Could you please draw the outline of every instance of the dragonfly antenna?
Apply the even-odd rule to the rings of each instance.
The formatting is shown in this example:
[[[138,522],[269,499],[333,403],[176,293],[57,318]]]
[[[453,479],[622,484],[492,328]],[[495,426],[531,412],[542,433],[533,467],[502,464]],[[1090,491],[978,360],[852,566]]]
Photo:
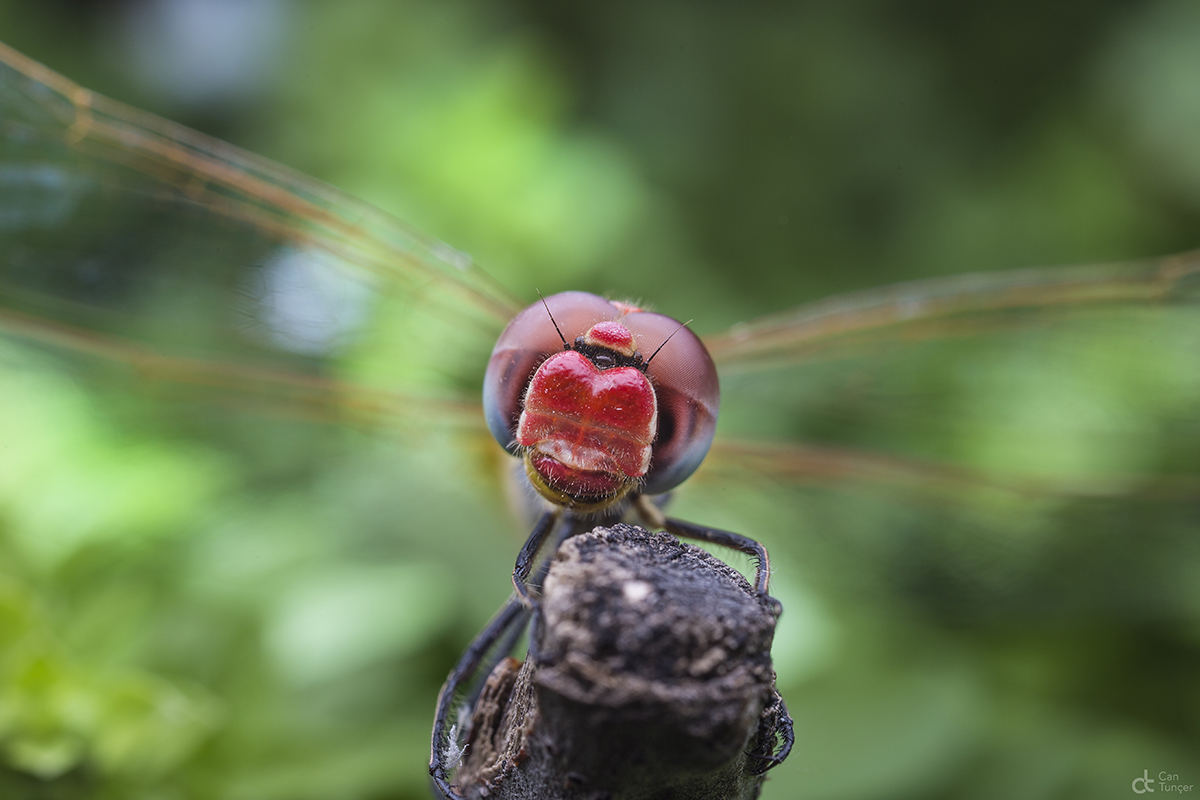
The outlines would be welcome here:
[[[554,327],[564,345],[564,350],[569,350],[571,349],[553,317],[546,301],[540,290],[535,289],[535,291],[541,300]]]
[[[672,337],[682,329],[688,326],[694,320],[689,320],[681,324],[663,341],[650,357],[646,360],[645,364],[648,368],[650,362],[662,349]]]

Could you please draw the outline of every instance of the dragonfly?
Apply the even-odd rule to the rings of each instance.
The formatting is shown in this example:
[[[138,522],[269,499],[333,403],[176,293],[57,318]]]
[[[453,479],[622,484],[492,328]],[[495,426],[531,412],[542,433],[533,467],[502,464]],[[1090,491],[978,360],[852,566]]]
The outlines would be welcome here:
[[[863,581],[901,563],[922,594],[968,597],[956,611],[967,614],[980,595],[962,589],[990,567],[961,556],[956,542],[981,539],[1000,552],[1061,542],[1055,523],[1081,518],[1099,532],[1165,536],[1200,495],[1196,462],[1200,433],[1185,422],[1199,374],[1191,354],[1198,327],[1192,303],[1200,277],[1200,254],[1186,253],[1140,262],[971,274],[899,284],[779,310],[702,337],[722,380],[723,421],[703,466],[676,494],[691,516],[713,513],[714,524],[751,532],[787,552],[835,551],[862,567]],[[439,430],[464,438],[488,436],[478,388],[491,349],[505,327],[533,298],[515,295],[455,249],[328,185],[212,138],[93,93],[5,46],[0,48],[0,330],[6,338],[54,355],[65,369],[107,385],[148,387],[156,401],[379,431],[402,447],[424,447]],[[471,450],[464,447],[442,478],[461,481],[474,474]],[[814,413],[830,423],[818,428],[803,421]]]

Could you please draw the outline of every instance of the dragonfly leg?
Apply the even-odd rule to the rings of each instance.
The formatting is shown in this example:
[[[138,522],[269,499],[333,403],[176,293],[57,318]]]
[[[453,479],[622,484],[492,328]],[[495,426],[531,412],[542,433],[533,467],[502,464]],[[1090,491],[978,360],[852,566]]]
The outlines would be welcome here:
[[[590,525],[585,519],[563,510],[548,511],[542,518],[519,555],[513,574],[513,581],[516,591],[532,614],[527,647],[528,657],[536,661],[541,661],[537,643],[540,639],[540,628],[542,621],[540,602],[528,591],[531,586],[540,588],[548,572],[555,553],[565,540],[579,533]],[[554,528],[554,522],[560,523],[550,553],[538,565],[536,573],[530,578],[534,558]],[[541,530],[543,524],[547,526],[545,530]]]
[[[530,585],[529,578],[536,556],[551,533],[563,512],[559,508],[543,513],[518,554],[512,576],[512,581],[516,595],[527,609],[532,609],[535,604],[530,594]]]
[[[769,555],[765,547],[755,540],[740,534],[700,525],[665,516],[657,506],[644,494],[635,499],[635,507],[648,525],[659,527],[681,538],[688,538],[734,549],[752,556],[756,562],[754,587],[757,593],[767,598],[772,605],[777,617],[782,611],[782,604],[768,594],[770,567]]]
[[[740,534],[699,525],[674,518],[664,518],[663,528],[669,532],[682,538],[688,538],[734,549],[752,556],[756,562],[754,586],[756,592],[768,598],[775,608],[777,616],[782,610],[782,606],[776,599],[769,596],[768,591],[770,572],[770,564],[768,552],[764,546],[755,540]]]
[[[429,770],[437,793],[442,800],[464,800],[451,786],[448,773],[462,752],[456,754],[458,730],[447,730],[447,722],[456,705],[454,698],[460,687],[485,664],[491,667],[507,654],[526,623],[530,613],[518,597],[512,596],[488,624],[469,645],[447,678],[439,694],[432,736]],[[473,699],[468,699],[468,705],[473,705]],[[493,649],[499,641],[501,647]]]
[[[776,693],[774,701],[766,710],[766,721],[771,733],[763,743],[764,750],[749,753],[750,757],[758,761],[758,765],[751,770],[755,774],[762,774],[779,765],[787,758],[794,744],[794,726],[793,721],[781,696]],[[777,737],[780,741],[778,751],[774,750]]]
[[[442,800],[463,800],[451,785],[448,773],[454,768],[452,750],[458,747],[454,737],[447,729],[447,723],[456,704],[454,699],[461,686],[472,676],[478,674],[486,677],[511,650],[532,615],[535,627],[530,633],[530,650],[532,654],[539,616],[538,602],[530,595],[530,586],[539,586],[549,568],[550,558],[544,559],[530,581],[530,577],[537,555],[563,515],[561,510],[556,509],[543,513],[518,555],[513,574],[514,593],[501,609],[469,645],[446,680],[439,694],[431,744],[430,773],[437,793]],[[555,547],[577,530],[577,519],[568,515]],[[481,683],[462,703],[472,709],[483,687]]]

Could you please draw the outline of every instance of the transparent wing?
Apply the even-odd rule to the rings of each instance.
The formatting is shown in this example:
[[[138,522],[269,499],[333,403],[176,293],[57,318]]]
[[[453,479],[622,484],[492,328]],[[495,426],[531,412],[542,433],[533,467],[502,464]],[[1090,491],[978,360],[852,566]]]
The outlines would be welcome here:
[[[0,277],[0,324],[10,333],[154,379],[191,401],[419,429],[451,421],[478,427],[477,384],[493,340],[518,305],[457,252],[324,185],[199,134],[97,97],[6,48],[0,51],[0,234],[5,254]],[[685,501],[713,506],[691,516],[739,530],[744,509],[824,508],[822,530],[893,532],[903,518],[920,527],[939,519],[946,533],[966,525],[1008,533],[1037,526],[1079,504],[1120,503],[1157,513],[1195,499],[1197,434],[1191,402],[1197,396],[1195,288],[1197,257],[1184,255],[1147,263],[966,276],[900,285],[821,302],[751,322],[707,341],[724,377],[721,437],[696,482],[713,490],[681,492]]]
[[[1022,271],[911,283],[829,300],[748,323],[708,340],[722,370],[722,420],[714,452],[693,480],[700,489],[680,498],[692,516],[792,533],[769,541],[774,549],[794,550],[798,563],[824,564],[844,587],[868,580],[918,602],[947,604],[939,613],[1025,614],[1073,602],[1074,610],[1157,608],[1154,613],[1179,614],[1191,599],[1192,544],[1200,485],[1200,427],[1195,398],[1200,397],[1200,314],[1194,302],[1198,256],[1188,254],[1141,263]],[[1149,562],[1166,552],[1178,568],[1164,572]],[[820,553],[839,555],[823,563]]]
[[[434,674],[509,590],[503,563],[512,559],[511,521],[497,509],[486,452],[471,446],[487,435],[479,405],[479,381],[494,341],[514,310],[514,303],[463,255],[323,184],[214,140],[96,96],[0,45],[0,497],[5,574],[4,609],[41,607],[41,597],[77,592],[89,608],[103,607],[108,592],[132,587],[146,613],[120,611],[100,624],[104,649],[127,633],[139,638],[176,609],[222,609],[216,629],[254,633],[195,640],[221,674],[271,676],[249,680],[203,677],[186,689],[117,655],[110,684],[92,680],[115,660],[70,661],[90,645],[72,646],[62,624],[17,619],[0,682],[35,710],[11,727],[24,742],[59,724],[49,707],[12,682],[33,664],[89,708],[133,708],[148,750],[172,751],[177,766],[226,723],[213,710],[228,707],[234,720],[294,720],[295,697],[343,678],[357,685],[377,665],[407,696],[385,713],[395,724],[381,739],[374,723],[366,739],[338,730],[336,746],[291,740],[298,763],[313,764],[312,752],[361,754],[374,745],[424,787],[420,741],[427,741]],[[91,769],[104,730],[133,729],[118,721],[94,728],[63,769]],[[0,778],[17,774],[6,756]]]
[[[734,429],[775,439],[771,453],[743,444],[738,451],[780,473],[938,484],[948,481],[1078,495],[1118,493],[1143,479],[1159,487],[1166,484],[1150,454],[1156,429],[1182,450],[1193,450],[1189,426],[1170,425],[1169,415],[1185,415],[1200,376],[1191,355],[1200,327],[1196,306],[1200,258],[1192,253],[1140,263],[1021,271],[916,282],[830,299],[747,323],[707,340],[729,386],[725,418]],[[779,450],[780,430],[809,442],[844,446],[844,451]],[[1130,458],[1116,458],[1110,448],[1127,448]]]
[[[1132,263],[1021,270],[988,274],[970,274],[905,283],[834,297],[734,326],[730,331],[705,338],[706,344],[724,374],[781,367],[844,356],[901,339],[908,341],[972,335],[999,326],[1010,328],[1017,322],[1043,323],[1051,315],[1061,319],[1066,313],[1095,308],[1165,305],[1195,300],[1200,284],[1200,251]]]
[[[463,254],[411,229],[382,212],[317,181],[193,131],[95,95],[0,44],[0,325],[9,333],[132,368],[140,374],[251,400],[285,401],[304,413],[339,408],[410,418],[433,406],[453,409],[456,398],[469,405],[492,342],[517,305]]]

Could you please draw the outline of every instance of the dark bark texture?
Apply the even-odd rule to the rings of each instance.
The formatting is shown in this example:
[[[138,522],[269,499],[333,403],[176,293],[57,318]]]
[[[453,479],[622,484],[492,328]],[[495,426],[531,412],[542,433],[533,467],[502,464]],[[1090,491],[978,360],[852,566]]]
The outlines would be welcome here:
[[[769,602],[757,595],[739,573],[705,552],[668,535],[617,524],[568,539],[558,551],[546,579],[531,654],[523,664],[511,658],[495,668],[475,709],[467,751],[456,782],[464,796],[532,800],[732,800],[759,796],[765,759],[775,748],[782,707],[775,691],[770,651],[776,619]]]

